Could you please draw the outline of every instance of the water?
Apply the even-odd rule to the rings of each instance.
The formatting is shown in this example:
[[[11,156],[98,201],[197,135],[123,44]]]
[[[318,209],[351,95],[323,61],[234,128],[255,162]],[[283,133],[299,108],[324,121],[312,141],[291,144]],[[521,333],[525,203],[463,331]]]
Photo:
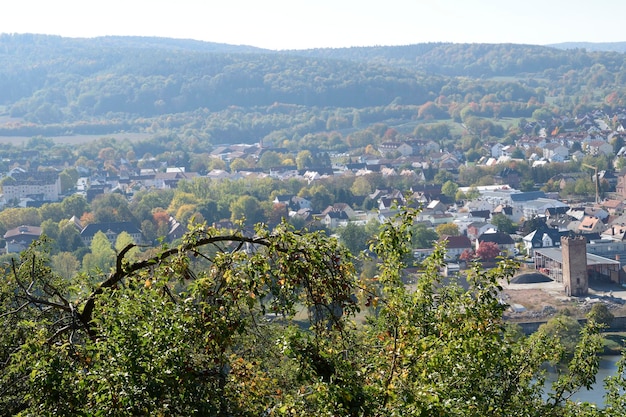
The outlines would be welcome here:
[[[596,381],[590,390],[582,389],[572,395],[571,400],[577,402],[585,402],[594,403],[600,406],[604,406],[604,396],[606,392],[604,385],[604,380],[606,377],[615,375],[617,371],[617,363],[621,356],[619,355],[608,355],[606,356],[602,356],[599,365],[599,369],[596,377]],[[556,378],[556,374],[550,371],[546,376],[546,382],[545,387],[550,388],[551,384]]]

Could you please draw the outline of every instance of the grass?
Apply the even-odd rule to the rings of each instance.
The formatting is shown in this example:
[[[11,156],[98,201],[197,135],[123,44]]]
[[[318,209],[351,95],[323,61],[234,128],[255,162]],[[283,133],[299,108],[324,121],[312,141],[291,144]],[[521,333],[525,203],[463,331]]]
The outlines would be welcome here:
[[[125,132],[120,133],[103,134],[85,135],[50,136],[46,136],[47,139],[51,139],[57,144],[78,145],[91,142],[96,141],[102,138],[113,138],[119,140],[127,139],[131,141],[137,141],[150,138],[152,134],[145,133]],[[15,145],[24,145],[32,136],[0,136],[0,143],[7,143]]]
[[[618,355],[622,353],[622,350],[625,346],[626,332],[608,332],[603,334],[603,354],[612,355]]]

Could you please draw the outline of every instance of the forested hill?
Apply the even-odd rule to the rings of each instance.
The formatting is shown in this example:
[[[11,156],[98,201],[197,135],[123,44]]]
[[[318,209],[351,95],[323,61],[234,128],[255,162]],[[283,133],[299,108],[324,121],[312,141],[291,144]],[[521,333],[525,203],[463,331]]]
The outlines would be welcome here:
[[[186,40],[132,37],[112,37],[81,39],[26,34],[0,36],[0,114],[36,126],[73,124],[72,131],[76,132],[83,122],[116,118],[132,124],[139,118],[150,118],[168,114],[183,114],[199,110],[218,111],[233,107],[250,108],[266,107],[277,103],[320,108],[367,108],[398,103],[404,105],[422,105],[439,97],[455,95],[458,99],[478,101],[483,95],[509,91],[500,99],[518,103],[546,94],[535,89],[542,87],[546,91],[563,91],[570,95],[583,88],[608,89],[623,85],[626,75],[626,55],[615,52],[590,52],[582,49],[564,50],[540,46],[505,44],[458,44],[434,43],[405,46],[307,50],[301,51],[272,51],[255,48]],[[102,125],[101,133],[115,127]],[[505,82],[495,77],[507,77]]]
[[[219,110],[231,106],[264,106],[278,102],[310,106],[363,107],[387,104],[398,96],[410,103],[423,103],[427,91],[437,90],[437,81],[423,81],[414,72],[403,69],[340,60],[300,57],[289,54],[264,51],[253,52],[252,48],[209,45],[204,52],[198,42],[134,38],[68,39],[56,37],[25,35],[3,35],[0,39],[0,105],[9,106],[12,117],[29,116],[34,122],[53,123],[68,119],[103,115],[110,112],[149,116],[190,111],[200,108]]]
[[[598,63],[609,67],[613,70],[619,69],[624,64],[626,56],[616,52],[590,52],[580,49],[559,49],[543,46],[515,44],[464,44],[442,43],[426,43],[417,45],[340,48],[336,49],[316,49],[292,52],[302,56],[332,58],[396,66],[440,75],[478,77],[511,76],[542,74],[547,71],[562,74],[570,70],[578,70]]]
[[[552,44],[547,46],[556,48],[561,49],[584,49],[590,51],[600,51],[615,52],[626,53],[626,42],[600,42],[596,43],[592,42],[563,42],[565,43]]]

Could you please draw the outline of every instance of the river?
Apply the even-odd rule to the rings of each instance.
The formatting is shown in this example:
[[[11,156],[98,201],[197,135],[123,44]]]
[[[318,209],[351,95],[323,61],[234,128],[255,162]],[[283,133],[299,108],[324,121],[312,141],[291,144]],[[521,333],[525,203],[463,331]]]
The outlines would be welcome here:
[[[577,402],[585,402],[594,403],[601,407],[604,407],[604,396],[606,392],[604,385],[604,380],[606,377],[615,375],[617,371],[617,363],[621,356],[619,355],[609,355],[601,357],[598,372],[596,376],[596,381],[591,390],[582,389],[576,393],[570,399]],[[556,378],[556,373],[550,372],[546,377],[546,386],[548,389]]]

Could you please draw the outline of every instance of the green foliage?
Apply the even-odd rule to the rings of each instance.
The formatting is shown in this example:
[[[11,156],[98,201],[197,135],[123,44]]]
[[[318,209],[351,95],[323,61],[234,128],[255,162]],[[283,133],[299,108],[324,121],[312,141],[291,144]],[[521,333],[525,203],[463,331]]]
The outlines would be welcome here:
[[[587,315],[588,320],[593,321],[599,325],[609,327],[614,319],[614,315],[611,312],[606,304],[602,303],[595,303]]]
[[[580,338],[582,327],[576,319],[570,316],[560,315],[551,319],[546,323],[540,326],[538,332],[545,334],[547,336],[553,337],[558,339],[563,347],[564,351],[564,354],[569,356],[573,355],[576,347],[580,340]]]
[[[126,255],[130,261],[136,261],[139,253],[139,249],[133,239],[131,235],[124,231],[118,235],[114,244],[115,253],[120,253],[126,248],[130,245],[133,245],[134,247],[127,251]]]
[[[39,414],[83,414],[96,410],[117,415],[256,415],[270,407],[279,408],[283,402],[293,407],[309,407],[298,394],[321,376],[334,383],[347,369],[326,369],[326,361],[343,357],[342,351],[331,351],[348,342],[340,336],[351,325],[345,320],[357,309],[353,293],[355,282],[352,266],[344,261],[348,255],[335,241],[320,233],[297,234],[282,224],[273,234],[261,229],[255,238],[216,235],[214,230],[198,228],[189,234],[180,248],[165,250],[152,260],[131,264],[122,261],[127,252],[120,253],[116,269],[91,291],[87,286],[76,295],[64,281],[54,280],[51,271],[41,263],[32,268],[27,260],[45,260],[27,253],[12,281],[2,287],[5,295],[10,294],[9,286],[22,282],[27,286],[17,285],[18,297],[3,297],[7,302],[26,303],[20,309],[5,303],[1,317],[4,324],[25,314],[32,322],[24,322],[8,335],[3,335],[3,366],[1,376],[3,383],[2,410],[20,409]],[[265,314],[271,312],[287,319],[293,316],[299,305],[309,310],[310,330],[274,323]],[[59,319],[47,320],[41,315],[30,316],[44,303]],[[252,252],[238,250],[245,243],[256,250]],[[31,294],[40,284],[44,287],[41,295]],[[301,368],[301,376],[285,374]],[[190,253],[206,260],[191,261]],[[206,256],[214,257],[207,265]]]
[[[76,256],[69,252],[61,252],[51,257],[51,266],[52,270],[60,276],[70,282],[78,272],[80,267],[80,263]]]
[[[134,221],[134,218],[130,210],[128,201],[126,197],[117,193],[108,193],[97,196],[91,203],[91,212],[93,213],[95,222],[101,223],[112,222],[121,222]]]
[[[263,220],[263,210],[259,201],[255,197],[247,195],[243,195],[236,200],[230,205],[231,219],[234,222],[245,220],[246,224],[252,225]]]
[[[84,272],[94,274],[107,273],[114,264],[115,252],[111,245],[111,244],[107,237],[102,231],[98,231],[93,238],[90,245],[90,252],[84,256],[82,268]]]
[[[458,186],[457,184],[449,180],[442,184],[441,190],[443,194],[451,198],[455,197],[459,187]]]
[[[354,256],[358,256],[363,251],[369,248],[369,240],[373,237],[368,232],[365,226],[361,226],[350,222],[347,226],[340,229],[339,234],[342,242]]]
[[[435,229],[436,233],[440,236],[458,236],[460,235],[459,226],[454,223],[446,223],[438,225]]]
[[[41,225],[42,220],[37,209],[33,208],[6,208],[0,212],[0,231],[3,235],[7,231],[22,225],[37,226]]]
[[[493,215],[491,219],[491,223],[496,226],[498,231],[506,233],[513,233],[516,231],[516,227],[512,220],[505,215],[500,213]]]
[[[432,229],[422,223],[417,223],[412,227],[411,232],[412,234],[409,240],[412,244],[414,248],[422,249],[425,248],[429,248],[433,246],[433,242],[437,240],[438,236],[436,232]]]
[[[69,219],[73,216],[80,218],[84,213],[88,211],[89,207],[88,203],[84,197],[77,194],[75,194],[68,197],[64,198],[62,202],[60,203],[65,216],[65,218]]]
[[[385,222],[371,246],[378,262],[378,279],[358,280],[345,247],[323,233],[296,232],[283,222],[272,231],[257,226],[254,236],[226,235],[200,225],[188,233],[177,247],[163,247],[141,262],[127,259],[128,247],[118,253],[112,272],[93,276],[91,283],[82,275],[61,279],[47,265],[45,242],[32,246],[6,273],[0,288],[0,377],[0,409],[7,415],[100,415],[338,416],[556,416],[597,415],[592,408],[567,401],[572,392],[592,384],[597,370],[598,327],[593,323],[583,329],[568,361],[559,339],[544,327],[528,339],[505,324],[502,316],[507,306],[499,302],[500,280],[511,278],[518,265],[508,260],[488,271],[475,264],[468,270],[466,286],[454,281],[444,284],[438,270],[444,265],[444,250],[440,246],[422,265],[414,285],[405,285],[416,213],[408,210],[392,221]],[[548,397],[544,396],[543,363],[566,361]],[[621,380],[615,379],[611,406],[621,412]],[[364,320],[355,320],[362,305]]]

